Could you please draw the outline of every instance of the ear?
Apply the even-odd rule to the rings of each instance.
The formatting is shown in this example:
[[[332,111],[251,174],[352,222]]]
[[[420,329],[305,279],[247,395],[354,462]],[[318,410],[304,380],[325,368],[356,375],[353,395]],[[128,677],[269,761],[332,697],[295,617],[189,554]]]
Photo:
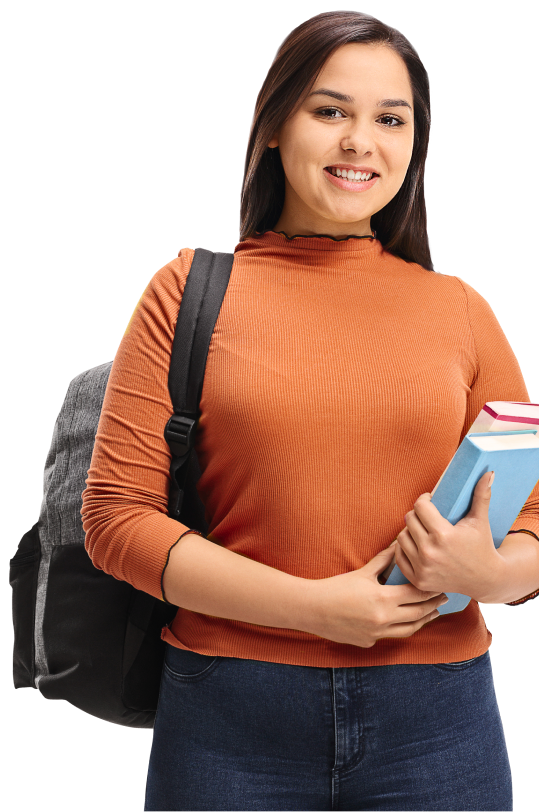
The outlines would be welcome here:
[[[268,143],[268,147],[271,148],[275,148],[279,146],[279,143],[277,135],[274,135],[270,142]]]

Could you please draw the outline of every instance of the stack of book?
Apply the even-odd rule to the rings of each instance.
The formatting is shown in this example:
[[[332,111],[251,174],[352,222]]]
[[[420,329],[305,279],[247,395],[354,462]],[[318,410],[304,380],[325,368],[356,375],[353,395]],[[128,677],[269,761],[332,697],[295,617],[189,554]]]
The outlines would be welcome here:
[[[495,547],[499,548],[539,479],[539,439],[536,435],[539,428],[539,404],[497,401],[486,403],[470,428],[432,492],[431,501],[443,517],[454,525],[467,515],[472,505],[474,490],[480,478],[488,471],[496,471],[492,488],[489,509],[489,521]],[[472,598],[463,594],[446,592],[449,602],[437,608],[441,615],[462,611]],[[382,574],[386,585],[396,585],[410,583],[396,564],[392,563]]]

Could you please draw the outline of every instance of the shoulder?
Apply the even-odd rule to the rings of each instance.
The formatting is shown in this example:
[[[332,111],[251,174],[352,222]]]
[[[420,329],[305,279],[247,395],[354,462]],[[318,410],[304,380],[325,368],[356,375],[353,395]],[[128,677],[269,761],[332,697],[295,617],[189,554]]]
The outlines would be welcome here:
[[[195,252],[192,248],[182,248],[176,257],[158,270],[152,277],[148,286],[148,289],[158,296],[164,296],[171,297],[176,300],[180,301],[182,296]]]
[[[173,334],[185,286],[195,251],[190,248],[183,248],[174,259],[167,263],[154,273],[136,305],[125,332],[125,336],[143,325],[159,324],[169,332]]]

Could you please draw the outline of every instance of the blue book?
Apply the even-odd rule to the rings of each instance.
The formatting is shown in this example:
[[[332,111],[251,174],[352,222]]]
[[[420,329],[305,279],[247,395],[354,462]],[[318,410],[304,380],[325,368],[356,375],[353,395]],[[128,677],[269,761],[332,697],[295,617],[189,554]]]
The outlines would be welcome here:
[[[483,432],[467,434],[459,446],[452,460],[432,492],[431,500],[442,516],[454,525],[467,515],[472,505],[474,489],[482,476],[488,471],[495,471],[489,507],[489,521],[495,547],[499,548],[539,479],[539,440],[536,429],[518,431]],[[463,594],[446,592],[449,602],[437,608],[441,615],[462,611],[472,598]],[[410,583],[395,563],[385,585],[396,585]]]

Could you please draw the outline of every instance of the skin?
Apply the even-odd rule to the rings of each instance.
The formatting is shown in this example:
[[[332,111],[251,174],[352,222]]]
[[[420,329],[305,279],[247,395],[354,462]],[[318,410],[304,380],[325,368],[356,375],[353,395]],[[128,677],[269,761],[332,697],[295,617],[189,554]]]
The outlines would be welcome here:
[[[327,88],[352,96],[355,102],[345,103],[325,95],[306,98],[292,117],[286,121],[268,144],[269,148],[278,148],[285,173],[285,200],[283,210],[274,230],[283,231],[290,236],[297,234],[327,234],[336,238],[352,235],[371,235],[370,218],[396,195],[405,178],[412,154],[414,133],[413,94],[406,66],[401,57],[385,45],[350,43],[341,47],[328,59],[312,89]],[[324,167],[340,163],[372,166],[380,176],[372,188],[362,192],[346,192],[334,186],[324,173]],[[376,103],[382,99],[402,99],[408,102],[412,109],[403,106],[379,108]]]

